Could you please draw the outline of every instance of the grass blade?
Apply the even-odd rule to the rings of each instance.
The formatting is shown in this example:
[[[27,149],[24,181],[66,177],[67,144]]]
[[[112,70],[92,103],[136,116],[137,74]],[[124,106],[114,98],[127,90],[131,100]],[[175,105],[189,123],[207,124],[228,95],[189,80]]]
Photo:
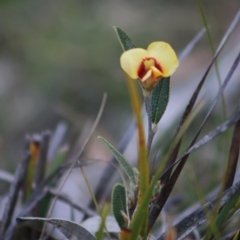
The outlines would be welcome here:
[[[220,202],[220,207],[224,206],[228,201],[234,197],[236,193],[240,192],[240,182],[238,182],[235,184],[230,188],[224,192],[221,198],[216,198],[211,201],[210,201],[197,210],[195,211],[191,214],[175,225],[173,226],[176,230],[177,232],[178,240],[183,239],[190,233],[200,225],[206,221],[206,213],[210,214],[215,208],[216,203]],[[160,236],[157,240],[162,240],[164,239],[164,235]]]
[[[216,221],[211,223],[214,227],[215,228],[211,228],[212,230],[211,236],[209,238],[203,239],[206,240],[211,239],[213,235],[214,236],[219,236],[219,232],[221,228],[221,227],[228,219],[233,214],[229,215],[229,214],[232,210],[237,202],[238,202],[240,195],[240,191],[237,191],[227,202],[221,210],[221,211],[217,217],[216,216]]]
[[[173,180],[172,178],[174,185],[176,181],[187,159],[189,154],[192,150],[196,148],[197,144],[193,149],[193,146],[197,139],[206,122],[216,105],[220,98],[223,93],[223,92],[231,78],[239,63],[240,59],[240,53],[239,53],[232,66],[227,76],[220,89],[211,106],[200,127],[198,131],[187,150],[183,155],[182,157],[181,155],[182,162],[177,168],[175,171],[175,174]],[[171,175],[170,174],[169,169],[171,172],[171,169],[176,163],[180,161],[180,159],[176,160],[174,165],[173,163],[166,172],[165,175],[167,172],[167,176]],[[223,131],[223,127],[220,128],[219,131]],[[169,185],[169,181],[168,183],[168,187],[170,187]],[[217,132],[213,133],[216,134],[216,133]],[[166,177],[164,178],[165,180],[166,178]],[[168,181],[169,179],[169,178],[167,179]]]
[[[186,108],[182,117],[176,133],[175,136],[176,136],[182,125],[187,117],[191,111],[195,103],[199,93],[206,79],[209,72],[218,56],[222,50],[230,36],[236,27],[240,19],[240,11],[238,11],[238,12],[234,18],[223,38],[212,60],[202,78],[192,96]],[[161,182],[166,183],[168,180],[170,176],[171,171],[168,171],[172,168],[169,166],[172,166],[176,159],[181,143],[181,138],[179,142],[173,151],[171,156],[168,161],[165,168],[165,173],[163,177],[162,175]],[[213,108],[209,110],[209,115],[205,118],[198,132],[195,137],[190,146],[194,144],[196,140],[202,129],[202,128],[215,106],[218,101],[218,98],[221,97],[222,93],[220,93],[221,89],[220,88],[219,92],[216,103],[213,103]]]
[[[222,124],[206,135],[196,143],[189,148],[182,156],[178,158],[173,166],[171,166],[171,168],[181,161],[184,161],[184,158],[190,154],[193,151],[197,149],[210,141],[219,135],[227,130],[233,125],[240,120],[240,107],[235,114],[230,118]]]
[[[232,139],[229,156],[227,168],[225,174],[223,188],[225,190],[232,186],[234,179],[236,173],[238,160],[240,147],[240,121],[238,121],[235,126],[233,134]]]

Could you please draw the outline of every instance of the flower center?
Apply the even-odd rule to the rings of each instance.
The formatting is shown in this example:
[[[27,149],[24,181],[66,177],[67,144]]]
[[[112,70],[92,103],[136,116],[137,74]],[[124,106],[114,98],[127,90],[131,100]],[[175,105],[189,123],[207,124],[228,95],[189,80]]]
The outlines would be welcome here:
[[[162,76],[162,69],[160,65],[156,60],[156,59],[150,57],[143,59],[143,60],[140,64],[138,68],[137,74],[139,78],[143,81],[144,81],[150,77],[154,79],[157,79]]]

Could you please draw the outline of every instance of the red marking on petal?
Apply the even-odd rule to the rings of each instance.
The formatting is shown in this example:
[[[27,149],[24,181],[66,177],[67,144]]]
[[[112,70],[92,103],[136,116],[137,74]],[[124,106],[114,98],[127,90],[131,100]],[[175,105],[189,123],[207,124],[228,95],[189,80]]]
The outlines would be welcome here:
[[[155,58],[149,57],[148,58],[144,58],[140,64],[138,68],[137,73],[138,77],[141,79],[145,76],[149,69],[150,68],[146,68],[144,64],[145,61],[148,60],[153,60],[154,62],[154,66],[162,72],[163,72],[162,69],[162,68],[158,62],[157,62]]]
[[[144,59],[140,64],[138,68],[137,74],[140,79],[142,79],[145,75],[147,71],[145,69],[144,62],[143,64]]]

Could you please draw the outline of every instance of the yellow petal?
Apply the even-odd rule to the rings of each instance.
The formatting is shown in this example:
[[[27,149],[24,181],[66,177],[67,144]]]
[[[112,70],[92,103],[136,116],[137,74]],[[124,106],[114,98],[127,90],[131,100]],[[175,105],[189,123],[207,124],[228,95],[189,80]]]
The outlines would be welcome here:
[[[175,52],[169,44],[165,42],[154,42],[149,45],[147,50],[148,52],[149,57],[151,57],[155,58],[160,65],[162,69],[163,73],[162,77],[168,77],[173,74],[177,67],[178,67],[179,63],[178,64],[178,59]]]
[[[138,69],[139,66],[143,59],[147,57],[148,55],[148,54],[147,50],[139,48],[134,48],[136,49],[133,49],[126,51],[121,55],[120,62],[122,69],[133,79],[137,79],[138,77],[137,73]]]

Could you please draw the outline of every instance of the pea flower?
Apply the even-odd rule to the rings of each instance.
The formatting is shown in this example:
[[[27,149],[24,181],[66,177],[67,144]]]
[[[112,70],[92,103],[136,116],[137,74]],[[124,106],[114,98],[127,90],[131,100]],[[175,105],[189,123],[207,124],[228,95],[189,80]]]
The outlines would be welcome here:
[[[175,71],[178,66],[178,59],[175,52],[169,44],[165,42],[153,42],[148,46],[147,50],[140,48],[136,48],[125,51],[122,55],[120,59],[120,63],[123,70],[133,79],[139,79],[142,85],[145,90],[150,91],[155,87],[162,77],[168,77],[172,75]]]

